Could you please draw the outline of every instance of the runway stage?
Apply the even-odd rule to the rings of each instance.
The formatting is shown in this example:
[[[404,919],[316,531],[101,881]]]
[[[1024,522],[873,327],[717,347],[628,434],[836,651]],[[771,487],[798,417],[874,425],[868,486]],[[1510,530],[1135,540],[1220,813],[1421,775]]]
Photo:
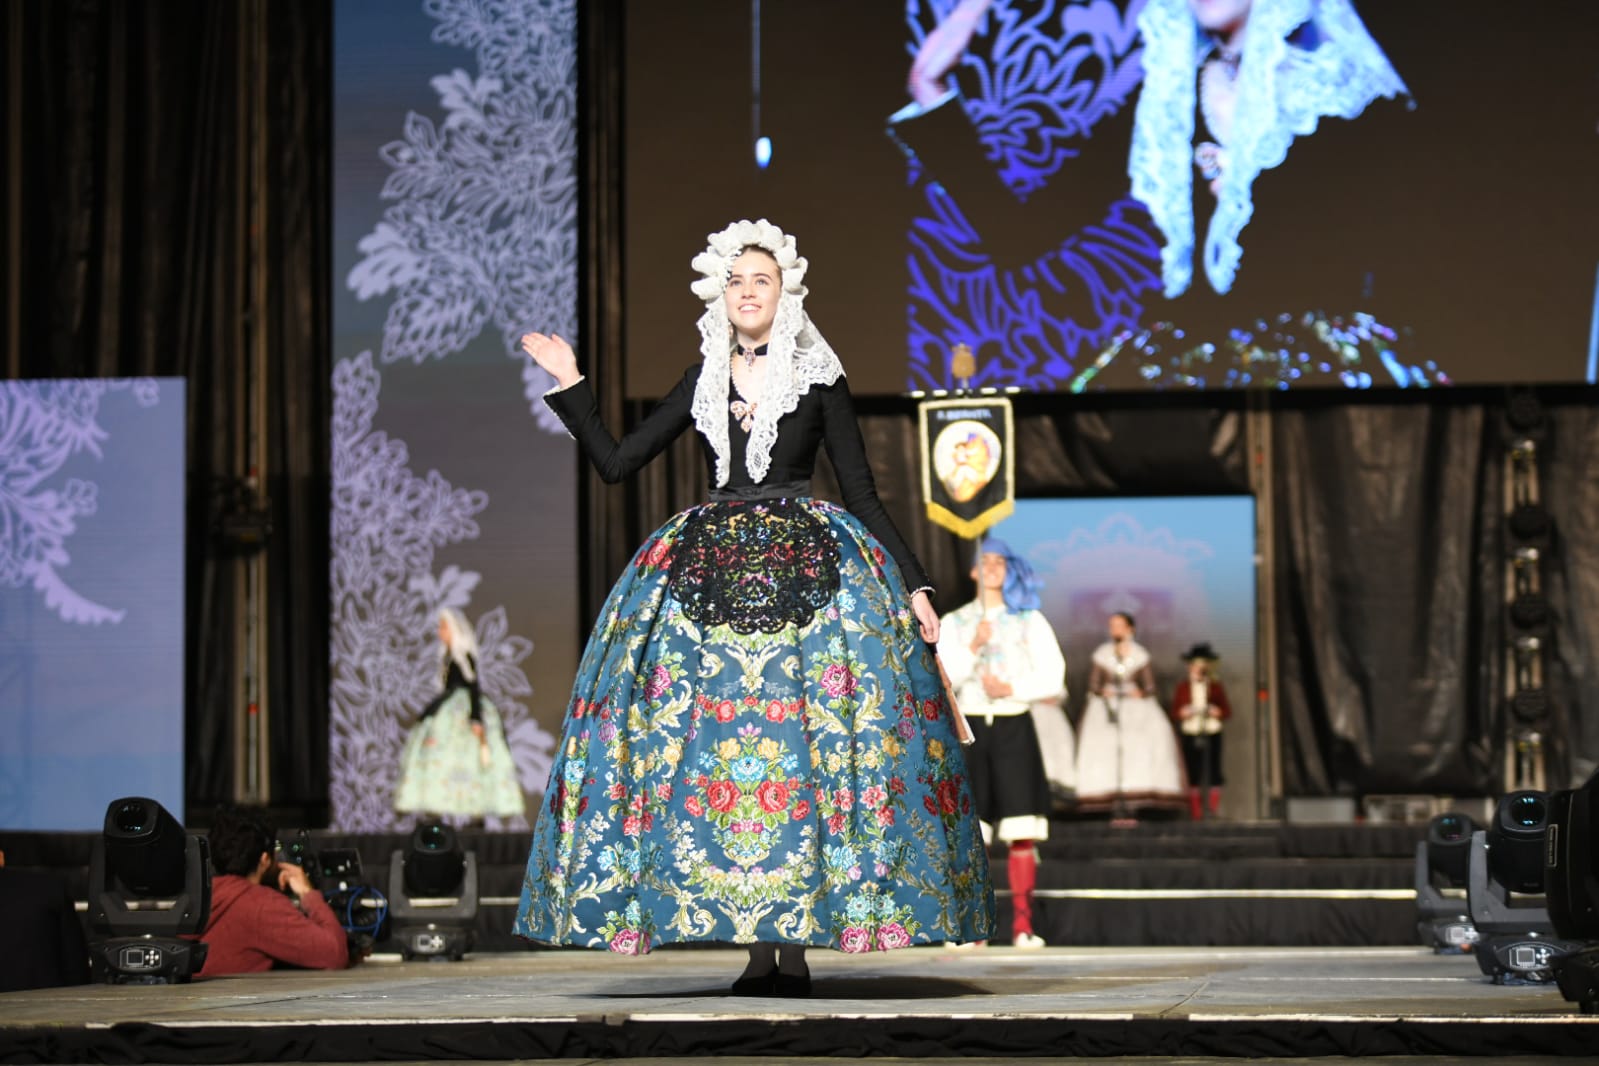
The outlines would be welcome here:
[[[744,954],[724,949],[662,950],[639,960],[582,951],[531,951],[473,956],[458,964],[375,960],[340,973],[279,972],[161,987],[91,986],[0,995],[0,1062],[198,1062],[657,1057],[702,1055],[955,1057],[1190,1056],[1290,1058],[1316,1056],[1586,1056],[1599,1052],[1599,1017],[1577,1015],[1552,986],[1502,987],[1486,982],[1470,957],[1438,957],[1420,948],[1075,948],[1027,952],[997,947],[963,952],[921,947],[872,957],[813,951],[814,996],[808,1000],[738,999],[724,993]]]

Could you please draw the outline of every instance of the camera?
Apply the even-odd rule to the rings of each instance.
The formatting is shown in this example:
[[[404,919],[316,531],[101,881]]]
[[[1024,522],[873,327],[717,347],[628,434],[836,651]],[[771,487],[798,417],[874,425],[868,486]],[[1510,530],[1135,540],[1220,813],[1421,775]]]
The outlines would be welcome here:
[[[364,878],[360,856],[356,849],[334,848],[314,850],[309,832],[301,828],[290,843],[279,845],[284,861],[301,866],[312,885],[320,891],[346,931],[352,955],[369,953],[374,942],[381,938],[388,911],[388,901],[384,894]]]

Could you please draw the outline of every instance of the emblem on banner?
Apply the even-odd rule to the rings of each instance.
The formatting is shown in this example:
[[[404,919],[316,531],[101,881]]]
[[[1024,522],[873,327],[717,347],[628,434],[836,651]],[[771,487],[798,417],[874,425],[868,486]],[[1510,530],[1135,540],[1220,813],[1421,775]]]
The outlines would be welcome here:
[[[920,443],[923,497],[929,520],[964,537],[974,538],[1014,511],[1013,412],[1009,398],[982,396],[922,401],[919,408]]]

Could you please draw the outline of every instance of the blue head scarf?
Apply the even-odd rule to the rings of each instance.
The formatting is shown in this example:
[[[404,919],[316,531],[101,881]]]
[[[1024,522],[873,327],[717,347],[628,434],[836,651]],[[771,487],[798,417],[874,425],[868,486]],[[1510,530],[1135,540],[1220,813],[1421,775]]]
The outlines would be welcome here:
[[[1029,563],[1015,552],[1001,539],[990,537],[982,540],[979,549],[979,558],[985,554],[996,554],[1005,557],[1007,568],[1002,593],[1007,610],[1013,613],[1040,609],[1042,583]]]

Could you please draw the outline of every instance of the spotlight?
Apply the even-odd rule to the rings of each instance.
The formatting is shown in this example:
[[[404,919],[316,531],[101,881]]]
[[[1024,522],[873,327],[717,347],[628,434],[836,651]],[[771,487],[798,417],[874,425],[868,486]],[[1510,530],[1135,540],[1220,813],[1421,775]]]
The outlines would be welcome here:
[[[403,959],[446,959],[458,962],[475,944],[474,926],[478,909],[478,873],[475,852],[463,851],[454,832],[445,825],[433,823],[417,827],[404,850],[396,849],[391,856],[389,882],[390,912]]]
[[[115,800],[108,806],[102,833],[92,847],[89,884],[91,972],[95,979],[109,983],[165,984],[186,982],[203,966],[207,945],[180,937],[202,934],[209,915],[211,874],[206,840],[185,830],[158,802],[141,796]]]
[[[1591,942],[1583,949],[1554,960],[1554,977],[1565,999],[1579,1004],[1583,1014],[1599,1013],[1599,945],[1591,943],[1599,940],[1599,875],[1594,862],[1599,852],[1599,775],[1595,775],[1583,788],[1555,793],[1550,799],[1550,814],[1546,851],[1546,895],[1549,914],[1559,936]]]
[[[1544,840],[1549,808],[1547,795],[1541,791],[1524,790],[1512,793],[1503,799],[1496,810],[1493,825],[1488,833],[1488,863],[1490,875],[1514,892],[1528,894],[1542,894],[1544,887]]]
[[[1553,960],[1579,946],[1558,938],[1542,900],[1513,900],[1511,895],[1536,896],[1544,892],[1544,844],[1550,804],[1545,792],[1524,789],[1501,798],[1489,829],[1472,833],[1468,881],[1468,910],[1481,939],[1476,953],[1480,969],[1496,983],[1545,983],[1553,980]]]
[[[1469,951],[1479,938],[1468,912],[1465,890],[1468,879],[1472,835],[1479,828],[1468,815],[1450,812],[1437,816],[1429,824],[1426,838],[1417,844],[1415,858],[1415,885],[1418,908],[1418,932],[1422,944],[1431,947],[1439,954],[1457,954]]]

